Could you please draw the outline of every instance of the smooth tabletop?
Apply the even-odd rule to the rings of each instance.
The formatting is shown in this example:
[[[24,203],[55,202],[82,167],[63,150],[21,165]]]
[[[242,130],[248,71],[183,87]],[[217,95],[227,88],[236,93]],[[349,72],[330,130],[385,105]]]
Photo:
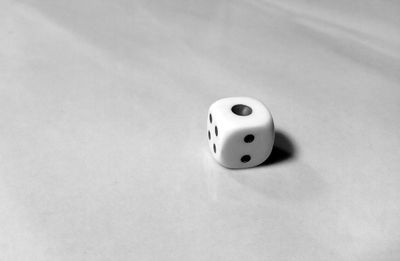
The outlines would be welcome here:
[[[0,5],[0,260],[275,260],[329,260],[400,261],[400,4],[396,1],[236,0],[175,1],[23,0],[1,0]],[[264,102],[272,112],[277,132],[275,146],[269,160],[259,167],[241,170],[224,169],[213,160],[208,148],[206,124],[208,107],[217,99],[233,96],[251,96]]]

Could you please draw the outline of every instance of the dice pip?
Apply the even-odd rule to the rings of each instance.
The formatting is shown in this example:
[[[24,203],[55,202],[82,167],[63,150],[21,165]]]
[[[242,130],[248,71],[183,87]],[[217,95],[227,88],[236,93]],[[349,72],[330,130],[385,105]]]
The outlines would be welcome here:
[[[207,125],[209,146],[214,159],[222,165],[228,168],[247,168],[256,166],[262,163],[267,159],[271,152],[273,147],[275,135],[272,115],[262,102],[250,97],[232,97],[218,100],[210,106],[207,119]]]

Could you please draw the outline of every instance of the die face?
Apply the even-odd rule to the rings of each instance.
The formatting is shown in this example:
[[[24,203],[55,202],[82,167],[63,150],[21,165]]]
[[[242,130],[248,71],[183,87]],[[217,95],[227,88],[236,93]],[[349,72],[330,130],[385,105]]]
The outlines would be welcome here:
[[[264,161],[269,155],[272,149],[274,138],[274,126],[271,114],[268,110],[262,103],[255,99],[247,97],[233,97],[219,100],[210,106],[207,122],[209,144],[210,150],[216,160],[222,165],[229,168],[246,168],[258,165]]]
[[[226,141],[230,134],[230,130],[223,125],[224,121],[220,114],[217,110],[210,108],[208,113],[207,124],[207,132],[209,143],[209,147],[211,152],[213,156],[217,161],[221,163],[221,159],[222,153],[221,155],[223,145],[226,144]]]
[[[257,166],[265,161],[271,153],[274,141],[274,126],[272,121],[271,124],[249,128],[250,127],[244,127],[237,129],[228,137],[226,139],[221,147],[220,163],[229,168],[247,168]]]
[[[253,98],[247,97],[233,97],[221,99],[212,104],[209,111],[213,114],[213,117],[217,120],[219,125],[224,126],[224,129],[231,131],[235,131],[236,129],[240,129],[244,126],[251,128],[264,127],[267,123],[272,122],[272,117],[270,113],[263,103]]]

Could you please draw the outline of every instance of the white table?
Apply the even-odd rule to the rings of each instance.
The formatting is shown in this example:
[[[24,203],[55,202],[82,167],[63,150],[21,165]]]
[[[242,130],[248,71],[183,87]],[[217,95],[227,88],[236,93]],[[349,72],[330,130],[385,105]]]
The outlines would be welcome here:
[[[400,3],[395,1],[308,1],[304,0],[184,1],[73,0],[43,1],[36,0],[4,1],[0,5],[0,260],[323,260],[400,260]],[[214,100],[230,96],[253,96],[266,103],[273,114],[278,134],[272,158],[263,166],[245,170],[228,170],[218,165],[208,152],[206,127],[207,109]]]

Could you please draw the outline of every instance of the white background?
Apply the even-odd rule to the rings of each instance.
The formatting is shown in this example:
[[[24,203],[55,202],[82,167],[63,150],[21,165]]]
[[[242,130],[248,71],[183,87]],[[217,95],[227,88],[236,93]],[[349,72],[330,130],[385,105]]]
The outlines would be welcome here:
[[[227,1],[139,1],[117,0],[4,1],[0,2],[0,260],[343,260],[400,260],[400,4],[396,1],[309,1],[239,0]],[[267,104],[273,114],[278,133],[276,146],[270,163],[257,168],[233,171],[219,166],[208,153],[206,123],[208,106],[217,99],[230,96],[253,96]]]

